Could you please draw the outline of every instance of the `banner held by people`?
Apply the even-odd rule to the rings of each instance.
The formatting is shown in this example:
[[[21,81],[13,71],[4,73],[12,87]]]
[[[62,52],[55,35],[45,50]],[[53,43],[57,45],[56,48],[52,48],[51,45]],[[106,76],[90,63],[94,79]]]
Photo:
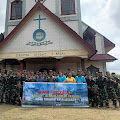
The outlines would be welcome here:
[[[65,83],[45,83],[25,82],[23,88],[23,94],[22,107],[32,107],[47,106],[62,107],[60,106],[73,107],[89,107],[88,97],[88,93],[87,84]]]

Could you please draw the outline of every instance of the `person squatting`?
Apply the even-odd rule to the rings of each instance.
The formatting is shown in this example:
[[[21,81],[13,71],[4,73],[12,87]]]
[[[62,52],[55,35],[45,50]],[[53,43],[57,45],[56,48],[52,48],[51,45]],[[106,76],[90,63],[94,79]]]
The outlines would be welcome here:
[[[103,77],[102,72],[96,72],[96,76],[94,78],[92,75],[89,71],[85,70],[86,71],[81,71],[79,70],[76,75],[75,72],[70,70],[65,73],[64,73],[60,71],[57,75],[57,73],[51,70],[50,70],[48,74],[47,71],[42,72],[44,73],[37,71],[38,72],[28,71],[25,70],[21,72],[17,70],[13,72],[12,70],[8,71],[4,70],[6,69],[1,69],[0,76],[0,103],[3,103],[15,105],[16,104],[21,105],[22,103],[23,84],[25,82],[51,82],[70,83],[81,83],[87,84],[88,88],[88,93],[89,105],[92,107],[105,107],[109,108],[109,104],[111,99],[113,102],[114,107],[117,108],[117,100],[119,103],[119,107],[120,105],[120,79],[117,78],[115,73],[112,73],[110,76],[110,72],[106,72],[106,76],[104,76]]]

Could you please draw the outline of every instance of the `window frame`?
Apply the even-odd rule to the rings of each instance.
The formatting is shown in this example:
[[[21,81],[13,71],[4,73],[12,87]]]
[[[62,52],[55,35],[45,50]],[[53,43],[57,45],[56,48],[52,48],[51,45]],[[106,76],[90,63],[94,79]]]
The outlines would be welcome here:
[[[75,4],[75,0],[73,0],[74,2],[74,13],[70,13],[66,14],[63,13],[62,5],[63,1],[62,3],[63,0],[61,0],[61,15],[72,15],[76,14],[76,9]]]
[[[22,19],[22,9],[23,1],[19,0],[14,0],[16,1],[11,2],[11,11],[10,20],[17,20]],[[17,14],[14,19],[13,17],[12,19],[12,15],[13,11],[12,12],[13,8],[13,4],[16,2],[21,2],[21,14],[20,18],[17,18]],[[15,9],[16,9],[16,8],[15,7]]]

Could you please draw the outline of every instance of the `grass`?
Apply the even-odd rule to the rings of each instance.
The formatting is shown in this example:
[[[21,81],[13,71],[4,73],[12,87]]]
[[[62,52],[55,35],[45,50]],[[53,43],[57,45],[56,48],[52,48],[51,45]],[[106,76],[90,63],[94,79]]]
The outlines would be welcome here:
[[[113,108],[108,108],[110,109],[104,108],[102,109],[98,108],[94,109],[96,108],[24,108],[17,106],[7,105],[3,104],[1,105],[0,106],[0,120],[120,120],[120,108],[117,109]]]

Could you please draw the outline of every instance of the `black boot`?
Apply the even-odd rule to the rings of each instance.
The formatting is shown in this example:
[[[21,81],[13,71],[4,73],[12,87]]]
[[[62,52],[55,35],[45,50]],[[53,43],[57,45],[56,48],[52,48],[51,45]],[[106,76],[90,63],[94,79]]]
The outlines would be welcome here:
[[[107,102],[106,104],[106,108],[109,108],[109,104]]]
[[[113,106],[114,104],[115,108],[117,108],[117,104],[116,101],[113,101]]]
[[[102,104],[101,102],[100,107],[103,107],[103,103]]]

